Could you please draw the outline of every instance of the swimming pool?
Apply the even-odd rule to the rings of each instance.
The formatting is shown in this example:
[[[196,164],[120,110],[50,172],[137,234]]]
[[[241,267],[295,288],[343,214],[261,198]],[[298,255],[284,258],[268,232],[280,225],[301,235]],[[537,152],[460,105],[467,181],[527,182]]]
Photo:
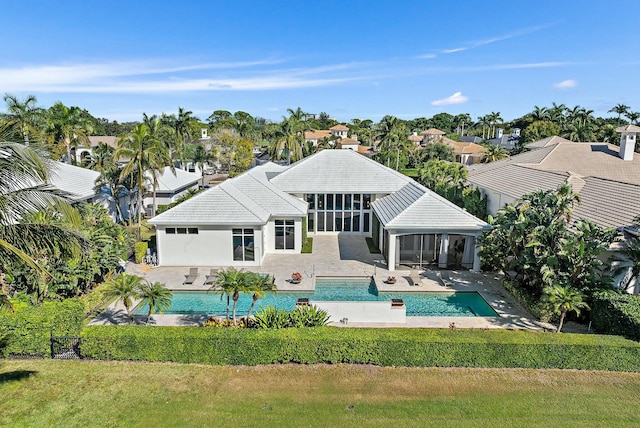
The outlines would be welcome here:
[[[497,314],[477,292],[378,292],[374,282],[369,279],[317,279],[315,292],[283,292],[269,293],[257,301],[253,311],[269,305],[290,310],[294,308],[298,298],[305,297],[312,301],[388,301],[392,298],[402,298],[406,304],[406,316],[438,316],[449,317],[458,316],[475,317],[497,317]],[[225,315],[227,297],[215,292],[197,291],[199,292],[174,292],[171,307],[165,314]],[[236,315],[241,316],[246,315],[252,300],[252,296],[247,294],[241,294],[237,304]],[[134,314],[146,314],[149,308],[145,305],[134,309]]]

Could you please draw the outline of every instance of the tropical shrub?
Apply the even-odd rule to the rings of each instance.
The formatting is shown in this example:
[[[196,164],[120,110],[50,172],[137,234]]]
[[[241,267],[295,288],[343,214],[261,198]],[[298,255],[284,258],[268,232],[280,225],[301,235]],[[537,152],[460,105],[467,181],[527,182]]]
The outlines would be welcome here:
[[[289,323],[291,327],[318,327],[326,325],[329,321],[329,316],[327,312],[314,305],[299,305],[289,312]]]
[[[602,229],[588,221],[578,221],[572,224],[571,217],[574,205],[580,201],[569,184],[563,183],[554,191],[537,191],[526,195],[514,203],[499,210],[495,217],[488,217],[492,228],[484,233],[480,241],[481,247],[480,254],[486,266],[499,270],[520,289],[536,299],[540,298],[546,287],[558,284],[571,287],[588,295],[596,290],[609,287],[611,283],[610,275],[605,274],[609,266],[600,259],[601,254],[607,250],[615,238],[615,229]]]
[[[144,241],[138,241],[140,242],[136,242],[134,247],[135,259],[136,263],[142,263],[143,258],[146,254],[148,247],[148,242]]]
[[[522,368],[548,368],[593,370],[640,371],[640,344],[617,336],[545,333],[528,331],[445,329],[379,329],[323,327],[311,329],[238,329],[182,327],[90,326],[83,331],[82,354],[89,358],[116,360],[167,361],[190,363],[249,365],[286,363],[310,364],[329,363],[373,364],[383,366]]]
[[[256,327],[262,329],[280,329],[289,327],[290,323],[289,313],[286,309],[282,309],[272,306],[268,306],[256,312],[254,318]]]

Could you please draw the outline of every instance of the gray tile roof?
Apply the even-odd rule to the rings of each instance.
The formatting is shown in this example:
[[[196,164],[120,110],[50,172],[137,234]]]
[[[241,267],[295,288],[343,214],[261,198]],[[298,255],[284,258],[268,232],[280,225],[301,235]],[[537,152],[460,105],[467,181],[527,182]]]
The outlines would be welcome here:
[[[175,176],[169,167],[165,167],[158,177],[158,186],[157,191],[162,192],[172,192],[185,187],[191,186],[197,183],[201,178],[200,174],[192,173],[175,167]],[[150,179],[151,175],[147,172],[146,176]]]
[[[511,150],[515,148],[519,141],[519,137],[517,137],[510,135],[503,135],[502,137],[498,138],[489,139],[488,141],[493,145],[501,146],[507,150]]]
[[[581,218],[588,219],[602,227],[623,227],[632,225],[634,218],[640,214],[640,186],[593,177],[585,177],[585,183],[580,191],[581,203],[574,208],[573,218],[576,220]]]
[[[515,198],[519,198],[525,194],[538,190],[549,190],[557,188],[558,185],[566,181],[569,176],[567,173],[561,173],[542,171],[530,167],[514,164],[506,164],[501,168],[493,169],[480,173],[469,174],[467,181],[476,187],[487,188]]]
[[[555,145],[543,148],[529,151],[498,161],[487,163],[468,165],[469,176],[475,175],[502,168],[507,165],[518,164],[538,164],[548,156],[555,148]]]
[[[621,227],[630,225],[634,217],[640,214],[640,155],[636,153],[632,161],[625,161],[618,157],[618,147],[603,143],[574,143],[559,137],[550,137],[536,143],[540,148],[497,162],[480,165],[474,165],[469,168],[468,182],[477,187],[488,189],[516,198],[536,190],[552,190],[564,181],[569,181],[582,199],[582,203],[574,208],[574,219],[584,218],[604,227]]]
[[[51,185],[72,195],[71,199],[78,201],[86,200],[96,196],[98,192],[95,189],[95,182],[101,174],[96,171],[67,164],[62,162],[54,162],[54,165],[50,173],[49,182]]]
[[[546,147],[553,144],[557,144],[561,142],[565,142],[568,143],[571,141],[558,136],[550,136],[552,137],[547,137],[543,139],[527,144],[526,147],[530,149],[537,148],[541,148]]]
[[[591,176],[603,178],[610,180],[631,183],[640,185],[640,154],[634,153],[634,160],[626,161],[618,157],[619,147],[603,143],[561,143],[554,146],[554,150],[540,162],[537,168],[549,171],[568,171],[581,176]]]
[[[412,179],[352,150],[323,150],[291,165],[288,169],[272,179],[272,183],[282,190],[291,193],[321,193],[325,192],[338,193],[391,193],[398,190]]]
[[[427,233],[432,232],[447,231],[451,232],[456,231],[479,231],[487,227],[486,223],[423,186],[412,180],[398,191],[375,201],[372,204],[373,209],[384,226],[389,229],[420,231]]]
[[[266,223],[271,216],[305,216],[307,211],[307,204],[270,184],[266,178],[266,173],[278,168],[272,164],[267,164],[252,169],[239,176],[229,180],[194,197],[159,215],[150,220],[150,224],[171,225],[261,225]]]

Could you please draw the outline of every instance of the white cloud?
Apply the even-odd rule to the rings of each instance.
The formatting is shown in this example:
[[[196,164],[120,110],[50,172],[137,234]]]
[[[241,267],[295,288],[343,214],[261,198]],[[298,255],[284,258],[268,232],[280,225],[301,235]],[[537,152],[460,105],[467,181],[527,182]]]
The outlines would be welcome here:
[[[549,27],[551,25],[541,25],[543,26],[530,27],[510,33],[495,37],[487,39],[472,41],[468,43],[464,46],[448,49],[444,49],[439,52],[445,54],[449,54],[464,51],[478,47],[483,46],[517,37],[536,32]]]
[[[461,92],[457,92],[452,95],[443,99],[432,101],[430,105],[436,106],[440,106],[466,103],[469,97],[463,96]]]
[[[577,81],[573,79],[568,79],[557,83],[553,85],[555,87],[553,88],[562,89],[568,89],[573,88],[577,86]]]
[[[437,57],[437,55],[435,54],[425,54],[417,56],[418,59],[432,59]]]
[[[30,91],[35,92],[116,93],[145,93],[189,91],[236,90],[264,90],[326,86],[363,78],[352,75],[344,75],[347,71],[363,65],[358,63],[335,64],[315,67],[280,69],[272,67],[281,61],[269,60],[244,62],[195,64],[175,66],[150,61],[146,62],[115,62],[63,65],[39,65],[11,68],[0,68],[0,80],[3,84],[3,90],[10,92]],[[234,77],[228,77],[228,69],[244,69],[236,71]]]

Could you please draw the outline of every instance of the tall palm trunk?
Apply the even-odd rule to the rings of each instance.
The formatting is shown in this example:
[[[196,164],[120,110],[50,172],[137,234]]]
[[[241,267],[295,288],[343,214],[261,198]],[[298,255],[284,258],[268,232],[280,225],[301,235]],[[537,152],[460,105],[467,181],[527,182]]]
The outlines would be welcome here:
[[[141,237],[141,222],[143,205],[143,201],[142,192],[143,194],[142,188],[137,191],[139,192],[138,199],[138,228],[137,226],[138,232],[138,239],[142,238]]]
[[[562,310],[561,315],[558,328],[556,332],[557,333],[559,333],[561,331],[564,321],[567,311],[563,311]]]
[[[68,164],[72,164],[71,157],[71,142],[69,137],[65,135],[64,139],[65,149],[66,149],[67,161]]]
[[[248,328],[248,323],[255,304],[259,298],[258,294],[256,293],[254,293],[252,297],[252,302],[249,308],[246,319],[246,325]]]
[[[153,188],[153,192],[152,211],[152,217],[155,217],[156,213],[156,196],[158,184],[157,180],[154,176]]]
[[[239,293],[236,289],[233,294],[233,302],[232,317],[234,325],[236,325],[236,314],[237,302],[239,298]]]

